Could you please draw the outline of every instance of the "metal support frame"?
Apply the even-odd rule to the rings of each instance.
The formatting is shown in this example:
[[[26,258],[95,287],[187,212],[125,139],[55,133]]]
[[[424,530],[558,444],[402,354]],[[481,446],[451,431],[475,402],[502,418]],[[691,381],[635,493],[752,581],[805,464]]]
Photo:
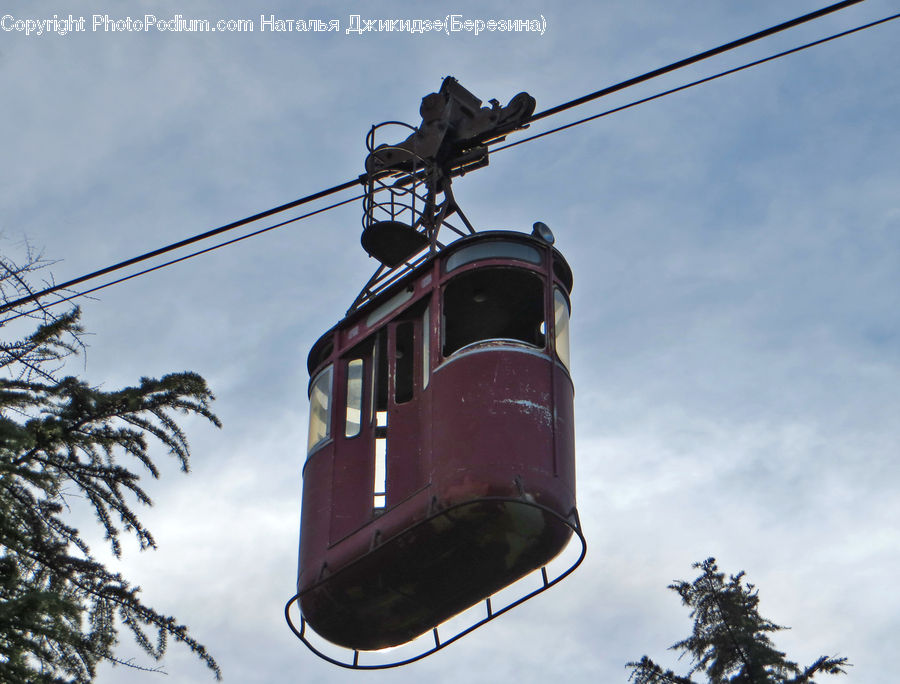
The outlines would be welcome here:
[[[354,301],[347,313],[352,313],[443,247],[438,235],[444,227],[459,237],[477,232],[459,207],[451,189],[452,178],[489,164],[488,144],[503,140],[508,133],[524,128],[535,107],[535,99],[526,93],[519,93],[504,107],[496,100],[489,101],[490,107],[482,107],[482,101],[458,83],[455,78],[447,76],[438,92],[427,95],[422,101],[420,112],[423,122],[417,127],[395,120],[372,126],[366,137],[366,172],[360,179],[366,187],[363,203],[363,247],[382,263]],[[466,229],[458,228],[447,221],[455,213]],[[377,144],[380,136],[393,142]]]
[[[476,233],[475,228],[459,207],[451,188],[452,177],[472,168],[487,164],[487,149],[479,149],[477,154],[469,155],[469,162],[453,169],[443,168],[432,159],[421,158],[414,152],[397,146],[376,144],[377,135],[383,127],[399,126],[415,131],[413,127],[401,122],[390,121],[373,126],[366,137],[366,144],[370,159],[375,154],[393,153],[403,161],[390,170],[371,170],[364,176],[366,185],[362,221],[364,232],[380,222],[401,222],[423,237],[421,250],[412,254],[398,266],[380,265],[348,309],[347,315],[356,310],[446,246],[440,239],[443,228],[453,234],[450,240]],[[455,213],[465,228],[455,226],[449,220]]]
[[[387,669],[402,666],[422,659],[444,648],[519,605],[550,588],[572,573],[581,563],[586,555],[587,543],[580,524],[577,509],[573,507],[568,516],[563,516],[549,507],[520,498],[506,497],[484,497],[469,501],[436,512],[415,526],[426,524],[439,515],[444,515],[456,508],[483,501],[523,503],[538,508],[571,529],[581,542],[581,551],[574,563],[551,580],[546,565],[540,568],[541,584],[538,588],[526,593],[498,610],[494,608],[491,595],[483,599],[485,616],[446,639],[442,639],[439,631],[440,625],[435,625],[431,630],[433,645],[410,657],[395,661],[380,663],[363,663],[360,658],[366,653],[378,653],[333,646],[347,655],[346,659],[342,660],[322,652],[308,639],[307,632],[315,633],[301,614],[299,629],[291,619],[291,608],[302,597],[299,592],[285,604],[285,618],[291,630],[312,652],[325,661],[347,669],[366,670]],[[407,644],[414,643],[426,635],[427,631]],[[536,569],[518,581],[537,573]],[[469,609],[479,604],[475,603]]]

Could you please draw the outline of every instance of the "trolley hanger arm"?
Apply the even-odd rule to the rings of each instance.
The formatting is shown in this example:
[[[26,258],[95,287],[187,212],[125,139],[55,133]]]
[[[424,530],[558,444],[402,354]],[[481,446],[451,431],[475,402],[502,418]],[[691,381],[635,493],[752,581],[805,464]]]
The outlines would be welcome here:
[[[409,166],[414,157],[449,169],[458,167],[465,158],[465,166],[471,166],[473,153],[477,149],[476,157],[487,157],[486,143],[496,141],[511,132],[525,127],[536,106],[535,99],[525,92],[517,94],[504,108],[495,98],[490,101],[490,107],[482,107],[482,101],[464,87],[451,75],[443,80],[440,91],[425,96],[420,107],[421,123],[405,140],[395,145],[382,145],[372,150],[366,160],[366,171],[370,174],[403,169]]]

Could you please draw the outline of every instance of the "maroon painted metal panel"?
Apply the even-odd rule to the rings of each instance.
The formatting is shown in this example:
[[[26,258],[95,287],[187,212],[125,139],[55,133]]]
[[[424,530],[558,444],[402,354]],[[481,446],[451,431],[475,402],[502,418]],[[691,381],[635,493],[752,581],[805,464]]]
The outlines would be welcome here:
[[[553,352],[553,284],[571,285],[554,276],[552,262],[563,258],[543,242],[523,234],[482,233],[455,243],[334,329],[334,348],[317,342],[311,374],[333,362],[335,369],[331,439],[312,452],[304,469],[298,590],[301,611],[310,627],[328,640],[353,649],[373,650],[406,642],[554,558],[567,544],[572,530],[557,518],[575,518],[573,392],[571,380]],[[527,270],[540,278],[547,343],[542,347],[511,340],[482,340],[442,358],[442,289],[455,278],[482,268],[503,266],[504,274]],[[377,396],[371,356],[365,362],[362,421],[359,435],[345,439],[343,404],[346,392],[346,361],[381,330],[387,329],[387,502],[384,508],[373,505],[376,429],[372,401]],[[442,265],[460,248],[491,240],[530,247],[541,254],[540,264],[502,256],[502,246],[445,274]],[[398,378],[398,342],[398,326],[412,321],[415,359],[412,380]],[[374,321],[369,314],[406,287],[413,293],[392,312]],[[429,358],[424,360],[422,310],[430,300]],[[398,402],[398,382],[412,387]],[[425,363],[430,367],[427,388],[423,380]]]
[[[573,384],[567,372],[557,363],[554,373],[554,392],[555,402],[554,411],[555,425],[554,429],[555,451],[555,472],[559,482],[569,488],[571,499],[575,501],[575,484],[576,480],[575,459],[574,391]]]
[[[332,506],[330,517],[329,542],[334,544],[370,521],[372,516],[372,483],[374,479],[373,438],[374,428],[370,420],[362,420],[359,434],[351,438],[345,438],[344,412],[336,411],[334,431],[336,442],[329,447],[333,453],[333,468],[330,481],[324,480],[318,485],[332,491]],[[338,369],[334,400],[335,406],[344,406],[346,387],[346,359],[336,363]],[[371,405],[371,397],[363,393],[362,415],[367,415]],[[365,358],[363,376],[371,374],[372,358]]]
[[[413,363],[412,397],[408,401],[400,402],[396,401],[397,389],[397,363],[396,326],[391,326],[393,335],[389,336],[391,353],[390,357],[391,367],[388,402],[387,459],[387,508],[398,504],[427,484],[430,455],[427,450],[427,432],[425,428],[430,418],[429,406],[431,402],[423,396],[420,363]],[[421,351],[421,316],[403,323],[413,324],[417,330],[413,340],[413,349]],[[416,354],[416,360],[421,359],[421,354]]]
[[[477,493],[487,496],[514,496],[523,485],[543,490],[545,481],[553,476],[554,446],[553,432],[552,365],[547,356],[537,351],[503,342],[486,342],[460,352],[435,372],[433,384],[435,411],[441,418],[434,426],[434,482],[439,484],[439,501],[446,506]]]
[[[332,475],[333,449],[328,445],[320,449],[308,458],[303,471],[303,481],[301,523],[301,540],[299,558],[298,585],[309,586],[319,579],[317,575],[322,563],[322,550],[329,546],[328,531],[332,505],[332,489],[331,485]]]

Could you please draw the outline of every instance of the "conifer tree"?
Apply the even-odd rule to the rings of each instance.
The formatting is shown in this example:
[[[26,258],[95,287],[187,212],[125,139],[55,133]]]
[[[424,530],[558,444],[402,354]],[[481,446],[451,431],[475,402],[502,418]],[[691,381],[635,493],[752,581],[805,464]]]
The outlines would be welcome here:
[[[83,351],[78,308],[55,314],[40,306],[26,317],[10,320],[18,311],[0,313],[1,334],[29,319],[37,326],[14,339],[0,340],[0,682],[76,684],[93,681],[98,663],[109,661],[143,669],[155,669],[116,659],[114,651],[120,629],[125,628],[152,659],[162,658],[170,638],[187,646],[220,678],[218,664],[176,619],[142,603],[138,587],[94,558],[82,535],[67,520],[70,502],[83,499],[93,511],[116,558],[121,555],[121,533],[133,534],[142,549],[156,547],[152,534],[141,522],[134,505],[152,503],[139,478],[147,474],[156,479],[159,473],[150,448],[153,441],[161,442],[187,473],[189,466],[189,445],[176,420],[178,414],[198,414],[218,426],[219,421],[209,408],[213,396],[202,377],[192,372],[173,373],[158,379],[142,378],[136,386],[105,392],[75,377],[62,375],[66,357]],[[0,301],[6,302],[31,293],[28,277],[45,264],[31,253],[22,267],[0,257]],[[18,310],[27,314],[34,302]]]
[[[696,674],[704,674],[709,684],[814,684],[813,676],[819,674],[846,674],[847,658],[822,656],[803,670],[774,647],[768,635],[785,628],[762,617],[758,611],[758,593],[753,584],[745,583],[743,570],[725,581],[724,573],[720,573],[714,557],[692,565],[702,572],[693,582],[677,581],[668,587],[679,594],[684,605],[690,608],[694,623],[692,635],[669,648],[691,656],[693,665],[685,677],[677,675],[671,670],[665,670],[645,655],[639,661],[626,663],[631,672],[629,679],[637,684],[698,684],[691,678]]]

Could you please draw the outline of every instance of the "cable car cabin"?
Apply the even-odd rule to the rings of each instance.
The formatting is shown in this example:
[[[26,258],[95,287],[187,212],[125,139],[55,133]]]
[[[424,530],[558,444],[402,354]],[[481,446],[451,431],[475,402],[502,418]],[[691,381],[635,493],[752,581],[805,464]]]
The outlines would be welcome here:
[[[569,372],[569,299],[573,275],[562,255],[542,239],[518,232],[490,231],[463,238],[444,248],[318,339],[309,356],[310,427],[307,458],[304,466],[298,586],[300,609],[307,623],[320,635],[335,644],[362,652],[403,644],[550,561],[568,544],[575,515],[573,387]]]

